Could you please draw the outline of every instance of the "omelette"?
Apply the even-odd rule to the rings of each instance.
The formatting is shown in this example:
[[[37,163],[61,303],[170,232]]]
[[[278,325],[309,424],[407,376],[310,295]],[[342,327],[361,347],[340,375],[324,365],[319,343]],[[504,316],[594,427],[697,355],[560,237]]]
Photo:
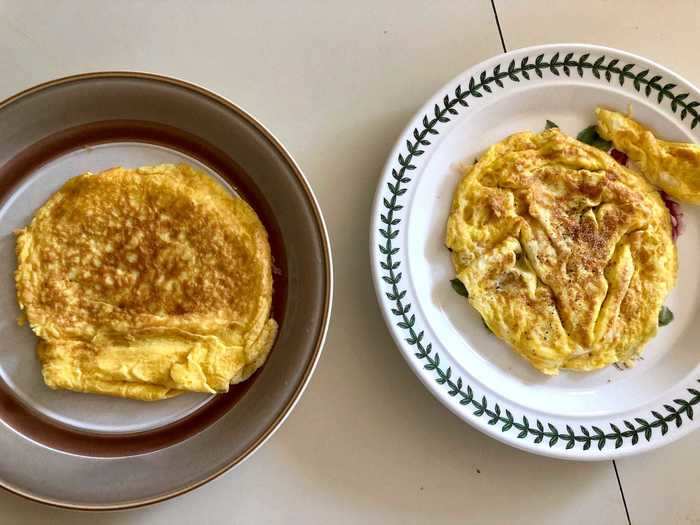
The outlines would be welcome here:
[[[618,112],[598,108],[596,112],[598,121],[597,126],[598,133],[606,140],[610,140],[617,149],[626,153],[631,160],[635,162],[643,176],[653,184],[672,197],[682,202],[700,204],[700,146],[695,144],[670,142],[657,139],[651,131],[631,118]]]
[[[230,384],[243,381],[264,363],[276,336],[277,323],[270,317],[273,291],[272,258],[266,230],[253,209],[242,199],[233,195],[207,175],[188,166],[167,164],[135,169],[115,168],[96,174],[88,173],[72,178],[39,209],[29,225],[17,233],[16,248],[18,264],[15,276],[18,302],[39,341],[37,349],[44,381],[50,388],[152,401],[168,398],[186,391],[215,394],[227,391]]]
[[[457,277],[465,286],[470,304],[480,313],[489,329],[538,370],[554,376],[562,369],[589,371],[617,362],[627,362],[640,354],[646,342],[656,334],[660,306],[675,283],[677,271],[677,250],[672,240],[670,215],[658,191],[642,176],[618,164],[609,154],[572,138],[553,128],[540,133],[520,132],[491,147],[474,165],[467,168],[454,194],[446,230],[446,241]]]

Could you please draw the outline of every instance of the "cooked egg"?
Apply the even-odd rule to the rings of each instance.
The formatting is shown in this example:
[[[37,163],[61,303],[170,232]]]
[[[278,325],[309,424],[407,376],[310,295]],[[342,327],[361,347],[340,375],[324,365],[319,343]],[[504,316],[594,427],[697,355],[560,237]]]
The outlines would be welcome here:
[[[469,302],[481,315],[489,328],[539,371],[554,376],[561,368],[588,371],[637,356],[657,329],[658,312],[677,277],[677,253],[672,239],[669,213],[657,191],[643,177],[619,165],[608,154],[569,137],[555,128],[540,133],[520,132],[491,147],[474,166],[467,168],[454,194],[446,232],[446,245],[451,251],[456,275],[469,292]]]
[[[598,133],[604,138],[611,141],[616,149],[624,152],[635,162],[643,176],[651,183],[679,201],[700,204],[700,145],[689,143],[668,142],[656,138],[651,131],[631,118],[618,112],[598,108],[596,112],[598,121]]]
[[[17,299],[39,341],[38,350],[44,381],[51,388],[148,400],[163,399],[187,391],[210,393],[227,392],[229,384],[243,381],[264,363],[276,335],[277,323],[270,318],[272,295],[272,259],[267,234],[255,212],[245,201],[232,195],[211,178],[185,165],[163,165],[134,169],[114,168],[98,174],[84,174],[70,180],[38,210],[30,225],[17,233]]]

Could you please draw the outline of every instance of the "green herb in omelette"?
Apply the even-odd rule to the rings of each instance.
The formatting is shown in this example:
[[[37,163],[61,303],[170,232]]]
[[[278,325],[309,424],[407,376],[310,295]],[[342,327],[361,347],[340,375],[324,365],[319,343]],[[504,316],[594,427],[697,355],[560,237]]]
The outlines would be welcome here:
[[[612,148],[612,143],[600,137],[596,129],[596,125],[593,125],[586,128],[580,132],[577,136],[577,140],[607,152]]]
[[[469,295],[468,291],[465,286],[459,279],[455,278],[450,281],[452,287],[455,292],[460,295],[467,298],[469,297]]]
[[[662,306],[659,312],[658,317],[658,323],[659,327],[665,326],[672,322],[674,318],[673,312],[666,306]]]
[[[555,128],[559,128],[559,126],[557,124],[550,120],[546,120],[545,126],[544,130]]]

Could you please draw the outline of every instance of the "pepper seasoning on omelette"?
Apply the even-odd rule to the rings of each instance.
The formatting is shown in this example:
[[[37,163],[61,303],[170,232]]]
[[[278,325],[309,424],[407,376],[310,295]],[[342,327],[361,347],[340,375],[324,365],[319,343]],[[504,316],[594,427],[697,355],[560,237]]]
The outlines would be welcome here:
[[[469,292],[469,302],[479,312],[490,329],[539,371],[554,376],[561,368],[586,371],[629,360],[640,354],[646,342],[656,334],[659,310],[675,282],[677,271],[677,251],[672,239],[670,215],[657,190],[640,175],[618,164],[610,155],[567,136],[554,127],[541,133],[520,132],[491,147],[464,175],[455,192],[447,225],[446,240],[457,276]]]

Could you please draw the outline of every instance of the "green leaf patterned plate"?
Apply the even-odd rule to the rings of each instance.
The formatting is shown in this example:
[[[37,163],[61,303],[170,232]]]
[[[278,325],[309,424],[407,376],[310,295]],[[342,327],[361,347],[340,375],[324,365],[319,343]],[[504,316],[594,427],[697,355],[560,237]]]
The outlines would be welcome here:
[[[700,92],[685,79],[652,61],[621,51],[592,45],[562,44],[527,48],[500,55],[475,66],[448,83],[417,113],[397,142],[386,163],[374,202],[370,246],[373,276],[379,304],[388,327],[407,362],[427,388],[455,414],[483,432],[510,445],[539,454],[574,460],[601,460],[643,452],[671,442],[698,427],[694,413],[700,403],[700,366],[698,310],[700,209],[685,205],[686,232],[678,239],[680,263],[678,284],[666,301],[676,318],[647,345],[643,358],[631,369],[608,368],[588,374],[565,372],[550,378],[541,375],[485,329],[478,315],[452,287],[453,269],[442,239],[452,194],[460,176],[455,166],[478,157],[485,148],[517,130],[542,130],[549,119],[571,136],[595,122],[594,109],[599,105],[626,111],[630,108],[635,116],[667,140],[700,141]]]

